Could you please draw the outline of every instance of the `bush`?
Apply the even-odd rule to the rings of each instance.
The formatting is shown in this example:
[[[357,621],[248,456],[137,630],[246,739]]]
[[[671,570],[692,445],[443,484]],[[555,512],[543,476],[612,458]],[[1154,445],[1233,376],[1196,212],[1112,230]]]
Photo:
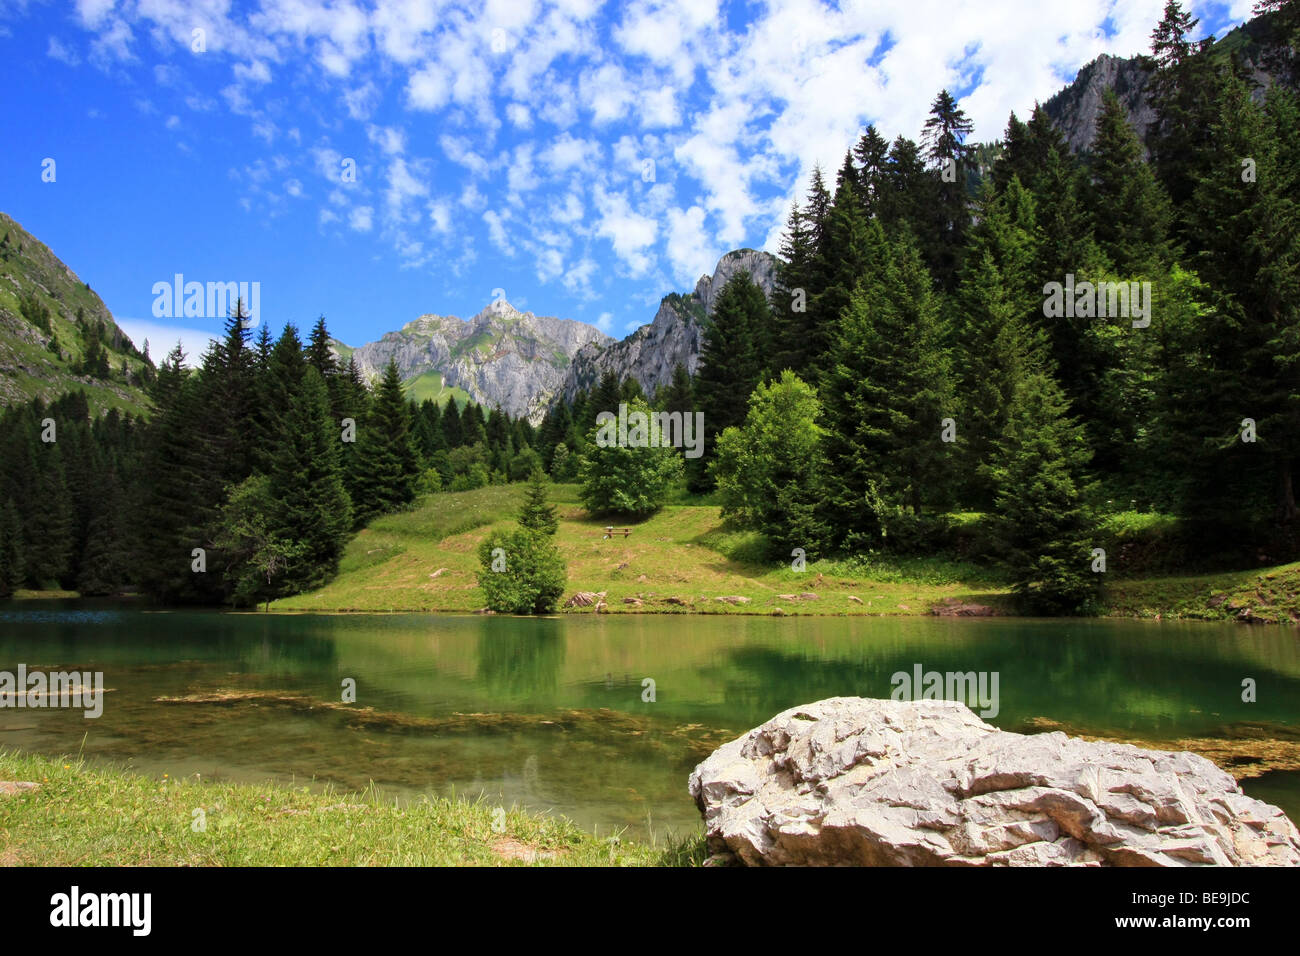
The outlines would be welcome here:
[[[636,398],[628,404],[629,433],[633,430],[633,416],[638,412],[647,416],[648,426],[644,435],[647,444],[634,443],[630,434],[626,445],[611,438],[612,426],[598,425],[592,429],[587,454],[582,457],[578,476],[582,482],[581,499],[588,510],[596,514],[608,513],[640,517],[649,515],[662,506],[670,489],[683,473],[682,458],[674,447],[661,445],[656,421],[645,402]]]
[[[486,466],[481,462],[476,462],[470,466],[468,472],[455,475],[450,484],[449,490],[453,492],[471,490],[484,487],[490,483],[490,475]]]
[[[488,608],[501,613],[522,614],[544,614],[554,612],[567,582],[567,571],[563,560],[549,535],[524,529],[492,532],[481,544],[478,551],[481,565],[477,581],[486,594]]]

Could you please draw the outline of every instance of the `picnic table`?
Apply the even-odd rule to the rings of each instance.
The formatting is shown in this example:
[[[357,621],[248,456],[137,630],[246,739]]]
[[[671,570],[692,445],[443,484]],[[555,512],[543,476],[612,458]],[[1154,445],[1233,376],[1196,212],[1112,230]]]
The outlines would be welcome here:
[[[612,526],[606,526],[602,539],[608,539],[615,535],[621,535],[625,538],[632,533],[632,528],[616,528]]]

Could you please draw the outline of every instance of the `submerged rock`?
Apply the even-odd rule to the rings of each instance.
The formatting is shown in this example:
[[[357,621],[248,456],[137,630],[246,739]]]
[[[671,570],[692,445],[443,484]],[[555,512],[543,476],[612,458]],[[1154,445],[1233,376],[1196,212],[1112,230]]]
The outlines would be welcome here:
[[[1300,865],[1300,834],[1280,809],[1244,795],[1232,777],[1202,757],[1069,737],[1063,733],[1024,735],[997,730],[959,703],[933,700],[911,702],[840,697],[792,708],[717,750],[690,774],[689,789],[704,816],[709,845],[716,861],[763,865],[1106,865],[1125,866]]]

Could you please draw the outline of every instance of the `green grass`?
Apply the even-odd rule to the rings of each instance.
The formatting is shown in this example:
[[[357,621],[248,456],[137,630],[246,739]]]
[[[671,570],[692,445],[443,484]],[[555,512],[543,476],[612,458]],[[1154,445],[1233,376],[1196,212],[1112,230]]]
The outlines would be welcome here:
[[[1238,619],[1275,623],[1300,623],[1300,562],[1261,569],[1196,575],[1177,575],[1131,579],[1119,578],[1107,582],[1103,603],[1107,613],[1116,616],[1176,618],[1207,620],[1229,620]]]
[[[996,568],[941,556],[919,557],[873,554],[810,562],[802,573],[765,556],[762,536],[725,525],[713,500],[677,493],[659,513],[634,524],[630,538],[602,539],[605,520],[590,517],[580,503],[577,485],[553,485],[551,493],[561,519],[556,541],[569,568],[565,599],[577,591],[605,592],[606,613],[668,613],[870,615],[921,615],[945,600],[988,605],[1001,613],[1012,613],[1006,581]],[[317,591],[273,602],[272,609],[290,611],[423,611],[472,612],[484,607],[485,597],[477,585],[477,545],[492,528],[511,526],[523,492],[519,484],[427,496],[408,512],[378,518],[350,542],[335,581]],[[1140,618],[1271,621],[1300,623],[1300,567],[1300,563],[1271,568],[1221,573],[1123,575],[1111,567],[1100,604],[1102,615]],[[1172,520],[1163,516],[1121,512],[1105,520],[1107,544],[1132,540],[1158,547]],[[727,595],[749,598],[748,603],[731,604],[716,600]],[[978,515],[954,515],[956,524],[972,524]],[[565,613],[593,613],[588,607],[570,609]],[[814,592],[816,599],[790,598]]]
[[[155,778],[117,769],[96,767],[74,758],[50,758],[0,750],[0,780],[37,783],[37,789],[8,793],[0,786],[0,865],[83,866],[363,866],[518,865],[633,866],[699,865],[705,856],[702,837],[650,845],[598,838],[564,819],[505,807],[503,815],[490,803],[430,797],[401,806],[372,788],[360,793],[200,781],[195,778]],[[203,829],[196,832],[197,810],[202,810]]]
[[[766,559],[759,535],[725,527],[716,504],[670,504],[648,519],[634,523],[631,537],[602,539],[606,520],[593,518],[581,507],[576,484],[551,487],[561,522],[556,541],[569,569],[565,598],[577,591],[605,592],[608,613],[693,612],[737,614],[923,614],[943,599],[998,605],[1005,601],[1005,589],[990,575],[972,566],[932,559],[861,558],[855,562],[812,562],[800,573],[789,562]],[[524,489],[520,484],[427,496],[410,511],[377,519],[350,541],[335,581],[317,591],[273,602],[272,609],[302,611],[430,611],[469,612],[482,608],[486,599],[477,585],[477,545],[492,528],[511,526]],[[746,597],[750,602],[735,605],[716,600],[726,596]],[[592,613],[587,607],[572,613]]]
[[[461,408],[471,400],[468,393],[459,388],[446,386],[442,375],[435,371],[428,371],[404,381],[403,387],[407,397],[419,403],[427,399],[443,404],[454,399]]]

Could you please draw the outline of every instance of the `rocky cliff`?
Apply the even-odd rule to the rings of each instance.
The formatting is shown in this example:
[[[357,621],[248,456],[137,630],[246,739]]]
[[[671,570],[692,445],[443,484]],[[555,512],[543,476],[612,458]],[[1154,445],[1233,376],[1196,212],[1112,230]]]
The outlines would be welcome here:
[[[341,358],[353,356],[365,377],[377,378],[391,358],[413,397],[467,397],[539,423],[550,403],[560,396],[570,400],[579,389],[592,387],[608,369],[622,378],[635,377],[649,395],[669,380],[679,361],[693,374],[698,366],[703,322],[711,312],[718,293],[737,271],[747,270],[768,296],[772,293],[777,259],[766,252],[744,249],[724,254],[711,275],[702,275],[691,293],[665,295],[653,320],[619,342],[583,322],[520,312],[503,299],[493,303],[466,322],[456,317],[427,314],[369,344],[353,349],[334,342],[335,353]]]
[[[568,371],[561,393],[566,400],[571,400],[578,390],[593,387],[606,371],[613,371],[621,378],[634,377],[649,396],[671,379],[675,366],[681,362],[692,375],[697,371],[703,331],[702,323],[711,313],[718,293],[737,272],[746,270],[769,298],[774,285],[777,259],[769,253],[748,249],[729,252],[720,259],[712,275],[701,276],[692,292],[685,296],[675,293],[664,297],[652,322],[637,329],[621,341],[609,344],[591,343],[578,351]]]
[[[1062,133],[1070,150],[1082,153],[1091,147],[1105,89],[1114,89],[1141,141],[1145,143],[1155,119],[1149,86],[1151,73],[1139,55],[1125,58],[1103,55],[1080,69],[1075,80],[1043,104],[1044,111]],[[1274,16],[1262,16],[1230,31],[1212,45],[1211,54],[1226,63],[1234,53],[1257,86],[1256,98],[1262,98],[1268,86],[1279,79],[1275,74],[1278,54],[1284,46]],[[1282,76],[1281,82],[1294,86],[1294,76]]]
[[[436,372],[444,388],[461,391],[474,400],[538,422],[563,382],[575,354],[586,345],[601,346],[614,340],[599,330],[582,322],[520,312],[503,299],[492,303],[466,322],[454,316],[426,314],[375,341],[351,352],[364,376],[377,377],[391,358],[407,383]]]

